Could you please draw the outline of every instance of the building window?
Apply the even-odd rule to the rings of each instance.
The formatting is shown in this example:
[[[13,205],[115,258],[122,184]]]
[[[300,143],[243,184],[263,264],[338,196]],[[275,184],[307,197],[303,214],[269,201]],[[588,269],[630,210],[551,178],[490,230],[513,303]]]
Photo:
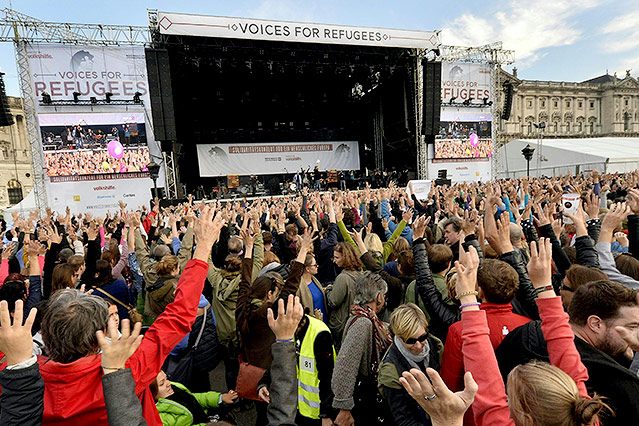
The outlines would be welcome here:
[[[553,103],[554,104],[554,108],[558,108],[558,101],[555,100]]]
[[[554,122],[554,133],[558,133],[558,122]]]
[[[627,99],[624,100],[625,106],[628,106],[629,104],[629,100]]]
[[[529,122],[528,125],[528,134],[532,134],[532,122]]]
[[[590,109],[594,109],[594,101],[590,101]]]
[[[583,107],[583,103],[584,102],[580,101],[578,103],[578,108],[582,109],[581,108]]]
[[[630,120],[631,116],[628,112],[624,113],[624,131],[629,131],[630,129]]]
[[[591,121],[590,124],[590,134],[594,134],[594,122]]]
[[[532,104],[533,104],[532,100],[527,100],[527,106],[528,108],[532,108]]]
[[[14,179],[8,182],[7,187],[8,196],[9,200],[9,204],[16,204],[23,200],[22,188],[20,182]]]
[[[578,122],[578,131],[580,134],[583,130],[583,124],[580,122]]]
[[[540,102],[541,104],[541,108],[545,108],[546,106],[545,100],[542,99]]]
[[[570,108],[571,106],[571,102],[570,100],[566,100],[566,108]]]

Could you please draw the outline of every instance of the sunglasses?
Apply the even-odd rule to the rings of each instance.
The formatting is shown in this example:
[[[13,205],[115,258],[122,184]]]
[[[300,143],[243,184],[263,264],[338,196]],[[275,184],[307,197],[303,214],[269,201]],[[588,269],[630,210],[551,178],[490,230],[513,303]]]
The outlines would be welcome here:
[[[426,333],[421,336],[416,338],[411,338],[405,339],[405,343],[411,345],[412,345],[418,342],[423,343],[427,340],[428,334]]]

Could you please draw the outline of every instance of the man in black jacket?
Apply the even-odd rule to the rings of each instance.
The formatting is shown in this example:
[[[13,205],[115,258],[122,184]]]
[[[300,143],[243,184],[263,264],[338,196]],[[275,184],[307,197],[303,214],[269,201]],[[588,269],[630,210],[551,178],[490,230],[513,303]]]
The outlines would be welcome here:
[[[639,377],[629,370],[632,349],[629,345],[619,333],[618,328],[636,330],[639,325],[639,302],[636,292],[620,284],[609,281],[595,281],[581,285],[575,293],[569,308],[570,324],[575,335],[575,345],[588,372],[589,377],[586,383],[589,394],[597,394],[606,397],[606,401],[614,410],[616,416],[602,419],[603,423],[607,426],[636,424],[639,413]],[[533,321],[510,332],[496,350],[496,355],[504,380],[514,367],[534,359],[548,362],[548,352],[539,321]]]

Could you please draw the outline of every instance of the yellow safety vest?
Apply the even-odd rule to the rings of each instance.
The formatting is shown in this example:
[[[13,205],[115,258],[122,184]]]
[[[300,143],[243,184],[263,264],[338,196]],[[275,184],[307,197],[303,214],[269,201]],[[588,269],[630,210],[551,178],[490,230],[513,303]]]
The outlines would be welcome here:
[[[319,380],[314,353],[314,344],[316,336],[323,331],[330,331],[324,322],[307,315],[306,316],[309,322],[307,330],[301,345],[297,368],[298,388],[298,410],[300,414],[308,418],[315,419],[319,419],[320,409],[320,401]],[[336,354],[333,346],[333,360],[335,360]]]

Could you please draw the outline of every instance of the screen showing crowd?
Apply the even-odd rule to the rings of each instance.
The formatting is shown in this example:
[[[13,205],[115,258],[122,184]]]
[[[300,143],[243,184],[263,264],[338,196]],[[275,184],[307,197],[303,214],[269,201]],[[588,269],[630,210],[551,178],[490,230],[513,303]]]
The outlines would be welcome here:
[[[85,175],[111,173],[125,173],[144,172],[148,171],[147,166],[150,161],[149,151],[147,147],[140,147],[130,148],[124,147],[121,158],[117,158],[107,148],[93,149],[65,150],[45,151],[44,155],[48,176],[62,176]]]
[[[492,155],[492,139],[477,139],[475,144],[471,143],[471,139],[435,139],[435,159],[481,159],[490,158]]]

